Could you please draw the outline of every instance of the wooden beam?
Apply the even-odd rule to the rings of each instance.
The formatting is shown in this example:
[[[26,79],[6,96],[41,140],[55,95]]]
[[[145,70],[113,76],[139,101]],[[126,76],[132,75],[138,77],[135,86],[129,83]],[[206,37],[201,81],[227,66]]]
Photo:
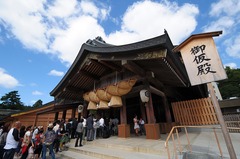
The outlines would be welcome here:
[[[157,89],[152,86],[150,86],[150,92],[160,96],[163,97],[165,97],[165,93]]]
[[[76,93],[79,94],[83,94],[84,92],[85,91],[81,89],[76,87],[68,86],[66,87],[65,87],[63,91],[65,92],[66,91],[76,94]]]
[[[122,71],[122,67],[119,66],[113,63],[112,62],[99,60],[98,62],[105,66],[106,67],[112,69],[110,70],[118,71],[118,72]]]
[[[164,90],[164,86],[163,83],[156,78],[155,77],[154,73],[152,72],[148,72],[150,71],[146,72],[146,78],[149,83],[154,85],[156,87],[162,90],[163,88]]]
[[[85,71],[81,70],[79,70],[78,73],[79,75],[87,77],[92,79],[93,80],[98,81],[99,79],[99,77],[95,75]]]
[[[143,69],[135,63],[131,61],[126,60],[122,60],[122,64],[125,68],[134,73],[137,75],[142,76],[146,76],[145,70]]]

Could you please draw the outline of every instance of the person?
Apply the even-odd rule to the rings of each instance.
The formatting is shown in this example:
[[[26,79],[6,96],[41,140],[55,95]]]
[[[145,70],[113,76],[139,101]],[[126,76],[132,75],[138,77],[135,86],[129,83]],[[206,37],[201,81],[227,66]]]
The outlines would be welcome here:
[[[98,136],[100,137],[104,136],[101,134],[103,134],[104,122],[104,120],[102,116],[99,120],[99,125],[98,132]]]
[[[113,120],[114,119],[110,118],[108,123],[109,123],[108,129],[111,136],[112,134],[113,136]]]
[[[43,140],[42,155],[42,159],[46,159],[46,152],[47,148],[49,149],[51,157],[53,158],[51,159],[55,159],[55,154],[53,150],[53,141],[55,140],[56,136],[55,131],[53,129],[53,125],[51,122],[48,126],[48,128],[44,135],[43,136]]]
[[[0,159],[4,158],[3,157],[4,151],[4,147],[6,143],[6,140],[9,129],[10,124],[5,124],[2,128],[2,132],[0,138]]]
[[[113,135],[117,135],[118,133],[118,125],[119,121],[118,118],[115,117],[112,121],[113,127],[112,126]]]
[[[85,117],[82,116],[81,118],[83,119],[83,139],[86,140],[87,130],[86,124],[86,120]]]
[[[99,129],[99,119],[98,121],[95,117],[93,120],[94,121],[93,126],[93,140],[97,139],[96,138],[97,132],[98,127]]]
[[[144,125],[145,123],[143,119],[141,118],[139,119],[139,123],[140,131],[141,135],[144,135],[145,134],[145,130]]]
[[[42,126],[41,128],[40,126],[38,133],[37,135],[36,133],[35,140],[34,138],[35,142],[34,149],[35,147],[34,152],[34,158],[37,159],[39,158],[42,151],[42,145],[43,131],[44,131]]]
[[[33,129],[32,137],[32,141],[35,145],[36,134],[38,134],[38,132],[41,127],[42,126],[39,126]]]
[[[32,141],[32,126],[29,126],[25,129],[27,130],[24,136],[22,143],[22,154],[21,159],[26,159],[28,155],[28,149],[31,147],[32,143],[31,145]]]
[[[0,128],[0,137],[3,132],[3,125],[1,125]]]
[[[64,126],[63,124],[60,124],[59,130],[58,128],[56,135],[58,135],[56,137],[58,140],[58,144],[55,148],[55,152],[57,153],[58,151],[62,152],[63,148],[63,142],[64,144],[63,136],[65,135],[65,131]]]
[[[71,137],[71,139],[75,139],[76,131],[78,123],[77,119],[75,118],[73,118],[72,123]]]
[[[19,139],[20,141],[19,134],[19,130],[21,126],[21,122],[20,121],[16,121],[14,127],[9,130],[11,131],[9,131],[6,139],[6,143],[4,147],[4,152],[5,150],[3,157],[3,159],[13,159],[18,145]]]
[[[83,124],[83,119],[80,119],[80,121],[77,126],[76,132],[77,134],[77,138],[75,142],[75,147],[78,147],[78,142],[80,138],[79,146],[84,146],[82,144],[83,130],[84,129]]]
[[[21,156],[22,144],[23,139],[26,132],[26,128],[23,124],[20,129],[20,133],[19,131],[20,136],[20,140],[18,144],[16,152],[17,152],[18,156]]]
[[[58,153],[60,144],[60,140],[61,136],[60,131],[60,120],[58,120],[52,125],[54,125],[53,130],[55,131],[56,137],[53,143],[53,147],[55,148],[55,152]]]
[[[138,122],[139,122],[136,114],[135,117],[133,119],[134,125],[135,135],[138,136],[139,126]]]
[[[93,139],[93,115],[91,114],[89,114],[89,116],[86,121],[87,133],[87,141],[92,141]]]
[[[66,125],[66,132],[67,132],[70,137],[71,135],[71,131],[72,127],[71,129],[72,125],[72,120],[70,119],[68,119],[68,123]]]

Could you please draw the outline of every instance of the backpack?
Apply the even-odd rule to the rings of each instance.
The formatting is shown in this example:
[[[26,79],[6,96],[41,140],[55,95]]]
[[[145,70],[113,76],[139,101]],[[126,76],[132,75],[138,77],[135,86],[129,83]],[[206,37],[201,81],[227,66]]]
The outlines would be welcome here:
[[[51,130],[52,131],[47,131],[45,134],[45,139],[44,143],[47,145],[51,145],[55,139],[56,137],[55,131]]]

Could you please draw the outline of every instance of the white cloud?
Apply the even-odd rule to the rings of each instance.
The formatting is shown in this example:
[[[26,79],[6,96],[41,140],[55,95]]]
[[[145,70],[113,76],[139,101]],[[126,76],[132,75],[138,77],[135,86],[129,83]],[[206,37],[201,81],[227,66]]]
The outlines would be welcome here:
[[[43,4],[44,0],[40,0],[35,2],[33,1],[18,1],[11,0],[7,1],[0,1],[0,22],[5,28],[10,30],[13,35],[13,37],[21,41],[22,44],[26,47],[32,49],[36,49],[36,48],[41,51],[47,51],[47,42],[48,42],[45,36],[46,25],[45,27],[45,25],[41,23],[42,19],[42,15],[39,13],[43,11]]]
[[[55,70],[51,70],[48,74],[48,75],[55,76],[63,76],[64,74],[64,72],[59,71]]]
[[[121,27],[121,29],[106,35],[104,29],[100,24],[101,20],[112,19],[117,19],[108,16],[112,8],[97,1],[93,1],[61,0],[57,0],[47,4],[48,1],[44,0],[32,1],[17,1],[10,0],[6,1],[0,1],[0,25],[4,26],[11,34],[8,38],[17,38],[26,48],[33,49],[46,53],[55,55],[64,63],[70,65],[75,58],[82,44],[88,40],[100,36],[108,43],[117,44],[124,44],[146,39],[163,34],[164,29],[167,30],[174,44],[179,44],[182,40],[190,35],[195,29],[197,25],[196,17],[199,13],[198,8],[194,5],[186,3],[181,6],[174,2],[165,1],[157,2],[145,0],[147,1],[138,1],[128,8],[122,18]],[[147,13],[144,11],[148,8]]]
[[[213,20],[212,20],[210,24],[209,24],[204,27],[204,31],[211,31],[222,30],[224,36],[220,36],[225,38],[225,39],[222,46],[222,50],[225,50],[227,55],[231,57],[238,58],[240,58],[240,44],[239,46],[240,40],[240,36],[236,33],[240,31],[239,29],[240,11],[240,1],[238,0],[219,0],[218,2],[214,3],[212,3],[209,15],[210,15]]]
[[[85,15],[89,15],[95,18],[97,18],[99,13],[99,10],[95,4],[91,2],[87,1],[82,1],[80,4],[80,6],[82,10]]]
[[[58,55],[60,59],[64,62],[66,62],[71,63],[75,58],[82,44],[86,42],[88,39],[92,39],[98,36],[99,35],[104,37],[105,34],[103,28],[98,24],[97,20],[92,17],[88,16],[80,16],[69,20],[69,28],[61,31],[53,30],[52,31],[56,33],[57,37],[53,43],[52,44],[51,49],[59,53]]]
[[[34,49],[46,53],[55,54],[63,62],[71,64],[75,57],[82,43],[86,42],[90,38],[94,38],[99,35],[104,33],[103,28],[98,24],[98,20],[102,20],[106,18],[110,10],[104,6],[101,8],[96,7],[95,4],[89,1],[65,0],[57,0],[50,4],[43,0],[27,2],[25,1],[16,1],[10,0],[8,1],[0,1],[0,25],[4,26],[6,30],[8,30],[11,35],[7,38],[17,38],[27,49]]]
[[[240,35],[236,36],[238,37],[234,37],[231,39],[229,39],[225,41],[226,47],[226,51],[229,56],[233,57],[240,58]]]
[[[35,90],[37,91],[33,91],[32,94],[33,95],[43,95],[43,93],[39,91]]]
[[[211,7],[210,15],[212,16],[216,16],[217,17],[222,15],[220,14],[225,14],[231,16],[235,15],[240,12],[240,1],[238,0],[221,0],[217,2],[212,4]]]
[[[50,14],[50,17],[67,18],[73,14],[73,12],[77,10],[76,5],[77,7],[77,1],[75,0],[57,0],[52,2],[54,3],[49,5],[48,4],[48,8],[47,12],[49,16]]]
[[[12,76],[6,73],[4,69],[2,68],[0,68],[0,87],[7,88],[7,89],[16,87],[20,85],[17,79],[16,79]]]
[[[224,16],[226,17],[222,17],[215,21],[212,21],[209,25],[205,26],[203,32],[218,31],[222,30],[224,34],[224,35],[228,34],[231,30],[228,29],[231,28],[234,24],[234,19],[231,17]]]
[[[228,64],[224,64],[225,69],[228,65],[231,69],[236,69],[237,68],[237,64],[235,63],[226,63]]]
[[[122,19],[122,26],[120,31],[117,31],[109,35],[109,41],[114,41],[112,42],[124,44],[149,38],[159,35],[163,34],[164,29],[167,30],[173,42],[173,43],[177,44],[185,38],[190,35],[192,31],[194,31],[197,25],[196,16],[198,15],[199,11],[197,7],[193,5],[187,3],[182,6],[178,6],[178,4],[173,2],[173,3],[165,1],[161,3],[150,1],[141,1],[135,3],[127,9]],[[148,8],[147,14],[143,11]],[[182,22],[184,18],[184,23]]]

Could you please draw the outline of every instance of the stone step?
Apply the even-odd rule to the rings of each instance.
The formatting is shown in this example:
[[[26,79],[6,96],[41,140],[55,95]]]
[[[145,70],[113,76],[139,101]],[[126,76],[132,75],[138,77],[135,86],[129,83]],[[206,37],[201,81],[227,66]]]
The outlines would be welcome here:
[[[146,142],[141,142],[144,141],[140,138],[129,139],[120,138],[114,137],[110,137],[112,138],[104,139],[98,139],[91,142],[88,142],[84,141],[83,143],[86,145],[92,145],[96,147],[102,147],[106,148],[115,149],[133,152],[138,152],[145,153],[162,155],[167,153],[165,148],[164,145],[165,141],[163,140],[143,140]],[[139,139],[139,143],[138,140],[138,139]]]
[[[70,147],[68,151],[77,153],[93,157],[104,159],[130,159],[128,158],[135,159],[166,159],[166,155],[153,154],[147,153],[138,152],[122,150],[123,149],[118,149],[106,147],[102,147],[91,145],[85,145],[82,147]]]
[[[108,159],[130,159],[128,158],[135,159],[166,159],[167,155],[167,153],[164,147],[164,146],[159,147],[159,145],[164,145],[163,141],[157,140],[159,141],[153,140],[146,140],[143,145],[143,142],[138,142],[141,140],[131,139],[126,139],[114,137],[110,137],[112,138],[104,139],[98,139],[90,142],[84,141],[83,144],[85,146],[79,147],[74,147],[75,143],[75,140],[71,140],[71,141],[68,146],[69,146],[68,153],[74,152],[75,153],[83,155],[97,158]],[[159,142],[163,142],[162,144],[159,144]]]
[[[59,152],[56,156],[56,159],[99,159],[97,158],[92,156],[81,154],[81,153],[69,150],[68,151],[64,151],[60,153]]]

